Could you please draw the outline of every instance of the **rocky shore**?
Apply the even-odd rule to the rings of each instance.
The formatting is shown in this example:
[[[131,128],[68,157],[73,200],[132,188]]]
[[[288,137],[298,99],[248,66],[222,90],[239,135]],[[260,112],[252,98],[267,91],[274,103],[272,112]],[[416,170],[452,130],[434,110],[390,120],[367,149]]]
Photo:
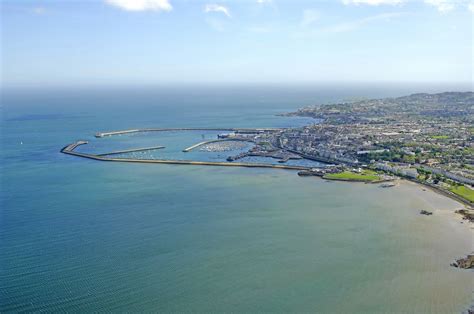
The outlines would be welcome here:
[[[451,264],[451,266],[458,268],[467,269],[474,268],[474,254],[469,254],[471,255],[468,255],[464,258],[457,259],[456,261]]]
[[[420,213],[421,215],[425,215],[429,216],[433,214],[432,212],[425,210],[421,210]]]
[[[456,210],[455,213],[462,215],[464,220],[466,220],[471,223],[474,222],[474,212],[471,210],[466,209],[462,209],[460,210]]]

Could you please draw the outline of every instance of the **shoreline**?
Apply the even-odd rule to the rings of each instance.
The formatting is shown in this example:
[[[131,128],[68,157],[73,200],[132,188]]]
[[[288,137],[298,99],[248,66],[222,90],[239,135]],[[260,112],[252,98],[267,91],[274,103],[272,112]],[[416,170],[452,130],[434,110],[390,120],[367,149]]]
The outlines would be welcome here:
[[[464,219],[465,215],[457,212],[459,210],[472,210],[472,206],[466,202],[464,202],[458,197],[430,185],[424,184],[418,181],[400,177],[397,176],[397,180],[403,188],[407,187],[421,199],[430,206],[430,210],[450,217],[448,223],[456,223],[457,227],[465,230],[472,235],[474,232],[474,228],[471,220]],[[108,154],[94,154],[80,153],[74,151],[78,146],[88,144],[88,141],[77,141],[62,148],[60,152],[68,155],[101,161],[137,163],[175,164],[188,165],[215,166],[221,166],[276,169],[293,170],[300,170],[307,171],[313,169],[309,167],[283,165],[223,162],[212,162],[184,160],[157,160],[124,158],[116,158],[104,157]],[[371,181],[340,179],[335,179],[318,177],[327,181],[335,181],[353,183],[376,184],[384,182],[384,180]],[[434,195],[438,196],[452,203],[448,208],[441,208],[437,201],[433,200]],[[470,246],[470,252],[465,252],[464,256],[452,256],[453,260],[464,257],[474,251],[474,246]],[[433,195],[425,194],[419,194],[428,191],[433,193]],[[459,227],[460,223],[464,226]],[[416,189],[412,189],[415,185]]]
[[[101,161],[126,162],[147,163],[170,164],[195,165],[214,166],[225,166],[257,168],[267,168],[310,171],[313,167],[284,165],[280,165],[257,163],[246,163],[202,161],[184,160],[141,159],[125,158],[111,158],[106,156],[118,153],[118,152],[99,154],[78,153],[74,150],[79,146],[88,144],[88,141],[80,140],[67,145],[60,150],[60,152],[66,154],[78,157],[86,158]],[[414,183],[429,189],[434,192],[457,202],[463,206],[463,209],[474,210],[472,204],[468,201],[453,193],[419,181],[415,179],[411,179],[397,176],[397,179],[401,182],[405,181]],[[333,181],[372,184],[382,183],[388,181],[381,179],[382,180],[371,181],[352,179],[337,179],[320,177],[321,179]],[[219,141],[226,141],[224,140],[216,140]],[[135,149],[137,150],[144,150],[143,149]],[[111,132],[115,134],[118,132]],[[136,130],[139,132],[142,130]]]
[[[427,188],[436,193],[442,195],[455,201],[461,204],[464,208],[465,209],[470,210],[474,210],[473,206],[472,205],[469,201],[464,199],[457,195],[448,191],[438,188],[429,184],[424,183],[417,180],[413,180],[404,178],[400,178],[400,179],[405,180],[424,187]]]
[[[437,189],[436,188],[432,188],[423,184],[402,178],[400,178],[399,181],[400,186],[411,187],[416,187],[417,189],[421,189],[420,193],[431,192],[447,200],[452,201],[453,205],[446,209],[453,213],[454,217],[462,217],[462,216],[454,212],[457,210],[462,209],[469,209],[466,204],[462,203],[458,199],[450,197],[446,194],[442,193]],[[434,201],[432,205],[436,205]]]

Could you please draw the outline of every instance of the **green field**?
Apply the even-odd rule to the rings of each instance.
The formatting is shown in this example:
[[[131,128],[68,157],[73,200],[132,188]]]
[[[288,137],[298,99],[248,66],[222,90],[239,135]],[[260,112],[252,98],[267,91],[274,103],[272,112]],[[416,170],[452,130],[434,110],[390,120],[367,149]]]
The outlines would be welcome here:
[[[474,190],[471,189],[464,186],[456,186],[450,188],[450,191],[461,197],[470,201],[470,202],[474,202]]]
[[[344,171],[339,173],[329,174],[324,175],[323,178],[328,179],[334,180],[355,181],[364,181],[368,182],[380,180],[380,178],[376,173],[376,172],[369,170],[365,170],[361,173],[356,173],[349,171]]]

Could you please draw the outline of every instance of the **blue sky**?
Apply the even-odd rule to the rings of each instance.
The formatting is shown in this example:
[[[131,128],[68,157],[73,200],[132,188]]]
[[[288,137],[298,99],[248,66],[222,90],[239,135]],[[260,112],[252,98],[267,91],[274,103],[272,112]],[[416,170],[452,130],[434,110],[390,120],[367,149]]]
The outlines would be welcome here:
[[[2,3],[2,82],[3,86],[18,85],[89,85],[187,83],[331,82],[473,82],[473,35],[474,1],[468,0],[332,0],[308,1],[258,0],[224,1],[160,0],[6,1]]]

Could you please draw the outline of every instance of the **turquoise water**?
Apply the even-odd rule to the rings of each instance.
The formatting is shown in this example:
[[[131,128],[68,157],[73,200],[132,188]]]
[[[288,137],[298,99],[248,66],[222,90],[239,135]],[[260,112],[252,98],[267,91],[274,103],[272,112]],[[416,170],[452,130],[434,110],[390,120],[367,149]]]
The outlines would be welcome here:
[[[282,170],[106,163],[59,154],[59,149],[77,139],[93,140],[94,132],[141,127],[280,127],[301,125],[310,121],[274,116],[307,104],[339,100],[354,96],[378,96],[404,94],[408,90],[358,88],[324,89],[323,88],[254,88],[210,89],[106,90],[9,92],[2,95],[0,253],[0,312],[33,311],[136,311],[187,312],[192,311],[369,313],[460,313],[472,304],[473,273],[448,267],[451,260],[472,251],[472,233],[450,213],[454,202],[415,186],[403,185],[388,190],[374,185],[328,182],[315,178],[299,178],[295,172]],[[103,148],[135,148],[133,139],[112,137],[99,140],[80,149],[102,152]],[[431,217],[418,215],[419,209],[432,209],[436,213]],[[155,141],[141,138],[138,147]]]

